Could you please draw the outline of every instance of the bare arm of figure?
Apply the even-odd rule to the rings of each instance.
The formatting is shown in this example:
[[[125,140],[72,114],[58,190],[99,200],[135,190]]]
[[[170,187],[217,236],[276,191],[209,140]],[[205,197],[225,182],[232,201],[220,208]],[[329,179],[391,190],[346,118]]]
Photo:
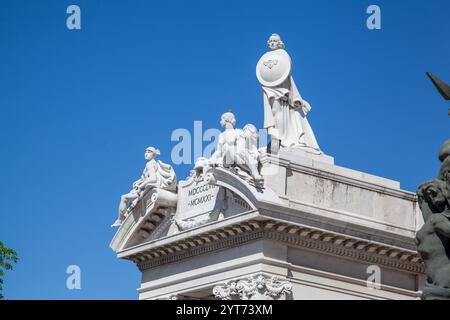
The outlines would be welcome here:
[[[133,184],[133,188],[138,188],[138,186],[142,183],[143,179],[143,177],[139,178],[141,179],[136,180]]]
[[[444,216],[440,214],[433,214],[433,225],[436,232],[440,234],[450,238],[450,223],[449,219]]]
[[[217,145],[216,150],[213,154],[210,159],[212,163],[210,164],[214,165],[219,163],[222,157],[222,153],[224,141],[224,137],[222,132],[219,136]]]

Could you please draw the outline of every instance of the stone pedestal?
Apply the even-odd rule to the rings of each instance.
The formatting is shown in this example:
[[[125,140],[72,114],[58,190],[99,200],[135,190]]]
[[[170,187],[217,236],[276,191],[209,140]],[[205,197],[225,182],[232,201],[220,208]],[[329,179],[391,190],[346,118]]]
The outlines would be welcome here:
[[[413,193],[401,190],[398,182],[333,165],[333,158],[325,155],[312,155],[300,150],[281,149],[278,155],[264,154],[261,159],[264,188],[255,187],[228,170],[219,167],[213,170],[213,187],[205,187],[208,183],[191,177],[179,183],[177,204],[169,201],[158,203],[158,197],[148,206],[137,204],[132,215],[128,216],[112,243],[119,258],[134,261],[142,274],[141,284],[138,290],[140,299],[412,299],[419,299],[423,280],[423,268],[414,242],[415,234],[423,222]]]

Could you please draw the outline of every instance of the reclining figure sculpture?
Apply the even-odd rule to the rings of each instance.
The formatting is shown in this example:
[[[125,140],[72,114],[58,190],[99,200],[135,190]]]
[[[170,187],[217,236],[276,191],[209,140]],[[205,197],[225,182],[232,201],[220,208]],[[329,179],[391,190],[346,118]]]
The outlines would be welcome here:
[[[147,190],[154,188],[159,188],[170,191],[176,191],[176,184],[177,184],[175,172],[171,166],[159,160],[154,159],[160,154],[159,150],[153,147],[148,147],[145,151],[144,156],[147,162],[142,175],[138,180],[133,183],[133,187],[130,192],[121,196],[121,201],[120,201],[118,218],[112,226],[113,227],[119,227],[126,216],[129,208],[133,208],[139,199],[144,195]]]

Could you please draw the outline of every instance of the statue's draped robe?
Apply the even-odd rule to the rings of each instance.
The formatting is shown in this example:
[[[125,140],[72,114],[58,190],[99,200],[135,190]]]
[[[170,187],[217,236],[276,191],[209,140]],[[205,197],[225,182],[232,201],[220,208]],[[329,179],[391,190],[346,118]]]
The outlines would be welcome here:
[[[153,158],[146,166],[142,175],[141,180],[145,182],[145,181],[149,181],[151,186],[160,188],[168,190],[172,190],[176,189],[176,177],[175,172],[170,165],[166,164],[159,160],[155,161]]]
[[[320,151],[316,138],[301,107],[304,102],[291,75],[282,84],[277,87],[270,87],[262,86],[264,99],[264,128],[268,129],[269,134],[278,138],[283,147],[299,146],[311,148],[317,151]],[[279,124],[275,122],[273,106],[275,99],[279,102],[281,110],[281,120]],[[310,105],[305,102],[304,106],[310,111]],[[288,98],[285,102],[283,97]]]
[[[175,171],[173,169],[171,165],[163,163],[162,161],[158,160],[157,162],[158,166],[157,175],[159,180],[159,184],[161,188],[168,190],[175,191],[177,182],[176,179]]]

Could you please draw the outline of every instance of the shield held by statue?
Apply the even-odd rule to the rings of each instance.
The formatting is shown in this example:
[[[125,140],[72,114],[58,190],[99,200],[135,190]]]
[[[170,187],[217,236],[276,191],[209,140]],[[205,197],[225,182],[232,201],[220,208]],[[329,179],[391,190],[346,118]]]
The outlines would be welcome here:
[[[263,55],[258,62],[256,68],[256,75],[258,80],[263,86],[270,87],[276,87],[282,84],[291,74],[292,63],[290,58],[286,51],[282,49],[272,51],[268,52]]]

